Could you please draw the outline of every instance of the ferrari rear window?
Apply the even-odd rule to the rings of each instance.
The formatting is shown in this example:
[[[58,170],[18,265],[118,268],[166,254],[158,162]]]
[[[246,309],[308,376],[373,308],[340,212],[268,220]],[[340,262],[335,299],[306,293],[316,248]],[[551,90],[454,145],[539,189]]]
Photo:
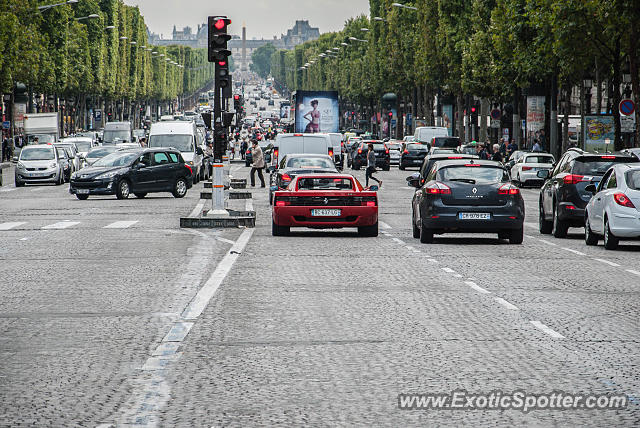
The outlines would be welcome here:
[[[302,178],[298,180],[298,190],[353,190],[353,183],[351,179],[347,178],[315,177],[310,177],[306,178]]]

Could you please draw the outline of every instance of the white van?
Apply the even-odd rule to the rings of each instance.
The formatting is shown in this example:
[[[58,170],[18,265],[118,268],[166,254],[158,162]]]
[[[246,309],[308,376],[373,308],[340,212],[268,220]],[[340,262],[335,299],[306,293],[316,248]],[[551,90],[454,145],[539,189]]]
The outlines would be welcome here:
[[[329,133],[330,138],[331,138],[334,150],[334,161],[337,167],[342,168],[343,166],[344,159],[342,151],[342,144],[343,138],[342,134],[338,133]]]
[[[330,155],[334,160],[334,148],[332,140],[329,134],[313,133],[297,133],[295,134],[278,134],[273,145],[274,147],[271,165],[277,167],[280,158],[288,154],[321,154]]]
[[[109,122],[105,124],[103,138],[103,144],[108,145],[108,144],[129,143],[133,142],[133,131],[132,126],[130,122]]]
[[[200,145],[200,137],[195,122],[189,121],[167,121],[165,122],[157,122],[151,125],[148,143],[148,147],[153,148],[162,147],[167,148],[171,147],[180,151],[185,161],[193,169],[193,180],[194,184],[207,177],[207,168],[203,168],[203,157],[204,153]]]
[[[424,127],[417,127],[414,134],[415,142],[423,144],[430,144],[433,137],[445,137],[449,136],[447,128],[444,127],[426,126]]]

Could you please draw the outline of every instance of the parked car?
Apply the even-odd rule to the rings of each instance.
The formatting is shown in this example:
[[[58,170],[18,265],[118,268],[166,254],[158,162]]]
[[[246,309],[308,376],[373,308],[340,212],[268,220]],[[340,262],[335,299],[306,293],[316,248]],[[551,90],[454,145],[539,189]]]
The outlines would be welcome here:
[[[96,161],[93,165],[73,174],[71,178],[69,192],[81,200],[85,200],[91,195],[115,195],[119,199],[127,199],[132,193],[139,198],[143,198],[150,192],[171,192],[175,198],[183,198],[192,184],[193,171],[191,166],[185,162],[180,152],[176,149],[153,148],[138,150],[125,150],[112,153]]]
[[[64,164],[56,148],[50,144],[44,145],[30,145],[26,146],[21,150],[15,170],[15,186],[20,187],[26,184],[45,183],[53,183],[59,185],[64,184]]]
[[[639,159],[628,154],[602,154],[586,152],[580,149],[572,148],[565,153],[553,170],[542,170],[537,172],[537,176],[545,181],[540,191],[539,202],[539,229],[541,234],[552,234],[557,238],[565,238],[570,227],[584,227],[585,217],[585,209],[593,194],[585,188],[590,184],[598,184],[603,176],[613,164],[639,162]]]
[[[357,227],[359,235],[373,237],[378,235],[378,200],[375,186],[364,188],[353,176],[345,174],[303,174],[296,177],[285,190],[275,192],[272,213],[272,236],[288,235],[291,227],[307,227],[319,229],[332,228]]]
[[[633,239],[640,238],[640,164],[623,164],[619,163],[612,166],[605,174],[597,186],[591,183],[586,186],[584,190],[594,194],[587,205],[585,215],[585,241],[587,245],[597,245],[602,236],[605,248],[610,250],[617,249],[620,239]]]
[[[328,155],[314,154],[287,154],[282,159],[276,171],[271,176],[269,198],[271,204],[273,200],[273,192],[285,189],[297,175],[312,173],[336,173],[338,172],[334,162]]]
[[[549,170],[553,168],[555,161],[553,155],[545,153],[527,153],[516,162],[511,169],[511,176],[515,183],[521,187],[532,184],[542,184],[543,180],[537,176],[537,172],[543,170]]]
[[[525,214],[525,204],[518,188],[511,184],[508,172],[500,162],[472,159],[438,160],[422,184],[420,177],[415,174],[407,178],[408,183],[416,188],[412,202],[412,229],[414,238],[419,238],[422,243],[432,243],[435,235],[449,232],[462,233],[497,233],[499,239],[508,239],[511,244],[520,244],[523,240],[523,226]]]

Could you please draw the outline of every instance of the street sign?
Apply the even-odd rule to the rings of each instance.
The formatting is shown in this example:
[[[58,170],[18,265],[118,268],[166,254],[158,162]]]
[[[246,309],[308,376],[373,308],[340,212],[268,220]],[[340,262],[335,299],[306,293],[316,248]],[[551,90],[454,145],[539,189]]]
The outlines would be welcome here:
[[[495,120],[500,120],[501,118],[501,110],[497,109],[493,109],[490,114],[491,118]]]
[[[634,114],[627,116],[623,115],[620,116],[621,131],[623,133],[634,133],[635,131],[636,119],[635,114]]]
[[[622,115],[627,116],[633,115],[635,111],[635,103],[630,99],[624,99],[620,102],[619,106],[619,110]]]
[[[10,121],[3,121],[2,124],[2,128],[5,129],[10,129]]]
[[[490,127],[493,128],[500,128],[500,120],[498,119],[491,119]]]
[[[95,112],[95,121],[98,122],[102,122],[102,111],[100,109],[96,109]]]

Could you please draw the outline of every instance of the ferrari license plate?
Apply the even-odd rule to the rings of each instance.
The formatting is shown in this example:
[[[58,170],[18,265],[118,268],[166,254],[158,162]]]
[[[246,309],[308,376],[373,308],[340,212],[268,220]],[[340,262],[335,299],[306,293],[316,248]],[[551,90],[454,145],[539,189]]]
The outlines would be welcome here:
[[[491,217],[490,213],[482,213],[462,212],[464,213],[459,213],[459,219],[464,220],[489,220]]]
[[[311,214],[312,216],[321,217],[337,217],[341,216],[341,210],[339,209],[313,209],[311,210]]]

